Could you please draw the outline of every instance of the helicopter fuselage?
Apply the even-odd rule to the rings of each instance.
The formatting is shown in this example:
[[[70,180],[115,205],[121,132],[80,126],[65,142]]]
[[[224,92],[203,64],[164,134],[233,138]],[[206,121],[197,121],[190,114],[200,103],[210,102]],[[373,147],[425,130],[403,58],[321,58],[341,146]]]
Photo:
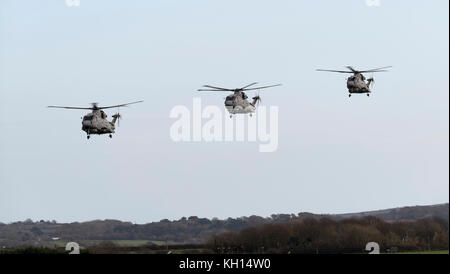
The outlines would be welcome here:
[[[347,86],[349,93],[370,93],[371,91],[369,86],[370,82],[366,82],[366,78],[361,74],[356,74],[352,76],[350,76],[347,80]]]
[[[259,95],[254,96],[252,102],[247,101],[248,97],[244,91],[253,90],[258,90],[265,89],[278,86],[282,84],[272,85],[266,86],[254,87],[257,83],[255,82],[240,88],[231,89],[214,86],[208,85],[204,85],[202,89],[198,89],[198,91],[211,91],[232,92],[234,93],[226,97],[224,103],[226,108],[230,114],[230,119],[233,114],[250,114],[250,117],[256,111],[256,107],[257,103],[261,100]]]
[[[144,102],[142,101],[137,101],[129,103],[110,106],[99,107],[97,103],[92,103],[92,107],[84,107],[62,106],[53,106],[55,105],[48,106],[48,108],[71,109],[79,110],[80,109],[84,110],[88,109],[93,111],[92,112],[82,117],[82,130],[87,133],[87,138],[89,139],[91,134],[99,134],[97,135],[105,134],[109,134],[109,137],[112,138],[112,133],[115,133],[115,122],[122,117],[118,112],[112,116],[113,118],[111,122],[107,120],[107,116],[103,109],[117,108],[119,110],[120,107],[124,107],[129,105]]]
[[[240,91],[235,91],[234,94],[227,96],[224,103],[226,108],[230,114],[243,114],[254,113],[256,109],[256,101],[255,99],[253,103],[248,102],[248,97],[244,92]]]
[[[372,77],[366,80],[366,79],[362,73],[370,73],[387,72],[386,68],[391,68],[392,66],[383,67],[367,70],[357,70],[350,66],[347,66],[347,71],[339,70],[317,69],[317,71],[331,72],[340,73],[347,73],[354,74],[347,79],[347,86],[349,93],[349,98],[354,93],[365,93],[369,97],[371,92],[370,87],[374,82],[374,78]]]
[[[84,116],[82,122],[82,130],[86,132],[88,136],[92,134],[98,134],[96,135],[106,134],[110,134],[115,133],[115,125],[116,118],[114,118],[111,122],[106,119],[107,115],[101,110],[93,110],[92,112]]]

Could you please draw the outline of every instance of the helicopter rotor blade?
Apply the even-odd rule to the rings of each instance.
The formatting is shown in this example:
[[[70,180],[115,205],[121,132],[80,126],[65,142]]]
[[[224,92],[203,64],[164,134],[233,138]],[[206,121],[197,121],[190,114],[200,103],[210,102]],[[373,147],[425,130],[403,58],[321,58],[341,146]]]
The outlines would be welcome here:
[[[112,108],[117,107],[124,107],[129,105],[139,103],[144,101],[137,101],[135,102],[134,102],[123,104],[112,106],[103,107],[99,107],[98,108],[97,103],[92,103],[93,106],[91,107],[77,107],[59,106],[46,106],[49,108],[57,108],[68,109],[72,109],[91,110],[96,110]]]
[[[257,82],[253,83],[252,83],[242,88],[232,89],[221,88],[207,85],[202,86],[208,88],[206,89],[199,89],[196,91],[225,91],[234,92],[239,91],[256,90],[263,89],[272,87],[281,86],[281,84],[266,86],[261,87],[249,88],[250,87],[258,83],[255,83]]]
[[[211,89],[214,89],[218,91],[233,91],[235,90],[225,88],[217,87],[208,85],[204,85],[203,87]]]
[[[333,70],[317,69],[316,71],[330,72],[345,73],[351,73],[355,74],[373,72],[386,72],[387,70],[385,69],[393,67],[391,66],[382,67],[374,69],[366,70],[359,71],[350,66],[345,67],[347,68],[351,71]]]
[[[375,70],[377,71],[372,70],[369,70],[365,71],[361,71],[358,73],[368,73],[383,72],[388,72],[388,70]]]
[[[210,89],[199,89],[196,91],[218,91],[220,92],[223,91],[221,92],[226,91],[232,92],[235,90],[224,90]]]
[[[252,83],[241,88],[243,90],[247,88],[256,84],[257,84],[259,83],[256,82]]]
[[[139,101],[123,104],[118,105],[103,107],[98,107],[95,109],[106,109],[118,107],[125,107],[129,105],[144,102],[142,101],[143,100]]]
[[[360,73],[364,73],[377,72],[385,72],[389,71],[385,69],[392,68],[392,66],[388,66],[386,67],[382,67],[374,69],[365,70],[361,71],[357,71]]]
[[[91,107],[74,107],[58,106],[46,106],[49,108],[55,108],[70,109],[77,109],[88,110],[92,110],[95,108]]]
[[[277,85],[273,85],[267,86],[259,87],[244,89],[242,89],[246,91],[249,90],[256,90],[268,88],[280,86],[283,84],[275,84]]]
[[[355,73],[359,73],[359,71],[355,70],[352,66],[348,66],[345,68],[348,68],[351,72]]]
[[[383,67],[372,69],[366,70],[363,72],[370,72],[375,71],[373,72],[378,71],[384,71],[389,68],[392,68],[392,66],[385,66],[387,67]]]
[[[326,72],[330,72],[345,73],[354,73],[353,71],[349,71],[333,70],[317,69],[315,70],[317,71]]]

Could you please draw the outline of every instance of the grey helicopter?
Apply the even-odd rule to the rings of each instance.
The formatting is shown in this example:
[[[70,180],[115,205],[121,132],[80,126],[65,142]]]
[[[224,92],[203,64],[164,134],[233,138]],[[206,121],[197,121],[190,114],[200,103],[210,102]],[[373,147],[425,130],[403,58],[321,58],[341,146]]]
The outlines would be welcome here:
[[[230,114],[230,118],[235,114],[248,114],[251,116],[255,112],[257,104],[261,101],[261,97],[257,94],[252,98],[252,102],[247,101],[248,97],[244,91],[265,89],[272,87],[281,86],[281,84],[267,86],[257,87],[251,87],[257,84],[256,82],[245,86],[241,88],[229,89],[207,85],[202,86],[207,89],[198,89],[198,91],[214,91],[233,92],[233,94],[227,96],[224,103],[226,108]]]
[[[368,70],[359,71],[350,66],[346,66],[350,71],[331,70],[317,69],[317,71],[333,72],[342,73],[347,73],[354,74],[347,79],[347,86],[349,93],[349,97],[351,97],[353,93],[364,94],[370,95],[371,91],[370,87],[374,82],[374,78],[372,77],[366,80],[366,79],[362,73],[366,73],[385,72],[387,68],[391,68],[392,66],[383,67],[374,69]]]
[[[90,135],[93,134],[101,135],[104,134],[109,134],[109,137],[112,138],[112,134],[115,133],[115,124],[117,120],[119,125],[121,117],[119,110],[120,107],[125,107],[129,105],[139,103],[144,101],[137,101],[135,102],[111,106],[101,107],[98,106],[98,103],[92,103],[92,107],[77,107],[55,106],[48,106],[48,108],[78,109],[87,110],[92,110],[92,112],[87,114],[82,117],[82,130],[87,133],[87,139],[90,139]],[[113,117],[112,121],[107,121],[107,116],[103,109],[108,109],[110,108],[118,108],[118,112],[111,117]]]

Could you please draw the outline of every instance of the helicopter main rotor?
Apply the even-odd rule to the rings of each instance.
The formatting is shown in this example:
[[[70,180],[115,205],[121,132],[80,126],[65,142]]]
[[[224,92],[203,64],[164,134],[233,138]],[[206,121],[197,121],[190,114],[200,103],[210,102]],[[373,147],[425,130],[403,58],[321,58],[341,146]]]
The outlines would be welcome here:
[[[333,70],[317,69],[316,71],[332,72],[343,73],[358,74],[365,73],[384,72],[389,71],[385,69],[387,69],[393,67],[391,66],[383,67],[374,69],[366,70],[361,70],[363,71],[356,70],[352,67],[350,66],[345,67],[350,70],[349,71]]]
[[[98,103],[91,103],[92,105],[92,107],[76,107],[58,106],[46,106],[49,108],[57,108],[70,109],[74,109],[93,110],[97,110],[113,108],[117,107],[117,108],[121,107],[125,107],[129,105],[139,103],[144,101],[138,101],[134,102],[111,106],[102,107],[98,107]]]
[[[218,91],[235,92],[239,92],[251,90],[256,90],[268,88],[272,87],[281,86],[281,84],[266,86],[249,88],[252,86],[256,85],[258,83],[254,82],[256,83],[252,83],[241,88],[230,89],[226,88],[212,86],[208,85],[204,85],[203,87],[207,89],[198,89],[198,91]]]

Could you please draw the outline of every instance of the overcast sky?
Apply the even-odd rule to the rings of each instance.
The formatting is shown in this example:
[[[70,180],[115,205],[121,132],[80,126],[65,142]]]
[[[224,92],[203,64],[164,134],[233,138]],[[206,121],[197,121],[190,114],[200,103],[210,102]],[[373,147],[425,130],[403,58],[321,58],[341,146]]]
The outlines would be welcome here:
[[[142,1],[80,0],[80,5],[69,7],[64,0],[43,1],[5,0],[0,2],[0,223],[29,219],[67,222],[100,219],[117,219],[140,223],[191,216],[224,218],[254,215],[268,216],[274,213],[343,213],[404,206],[449,202],[449,5],[448,0],[380,0],[380,7],[368,6],[364,0],[274,1],[265,0],[189,1],[154,0]],[[284,83],[281,87],[262,92],[263,105],[279,107],[279,146],[275,153],[259,153],[257,143],[174,143],[169,136],[169,130],[174,120],[168,116],[174,105],[184,105],[191,109],[194,97],[200,96],[204,105],[216,105],[223,109],[223,93],[199,93],[195,91],[203,84],[237,87],[256,81],[265,84]],[[115,137],[93,136],[89,141],[81,130],[81,118],[86,111],[47,109],[47,105],[89,106],[92,101],[106,106],[135,100],[146,101],[121,110],[123,119]],[[348,97],[344,75],[314,71],[318,68],[341,69],[348,65],[363,69],[392,65],[390,72],[373,75],[376,81],[371,97],[359,96]],[[115,110],[106,112],[110,117]]]

